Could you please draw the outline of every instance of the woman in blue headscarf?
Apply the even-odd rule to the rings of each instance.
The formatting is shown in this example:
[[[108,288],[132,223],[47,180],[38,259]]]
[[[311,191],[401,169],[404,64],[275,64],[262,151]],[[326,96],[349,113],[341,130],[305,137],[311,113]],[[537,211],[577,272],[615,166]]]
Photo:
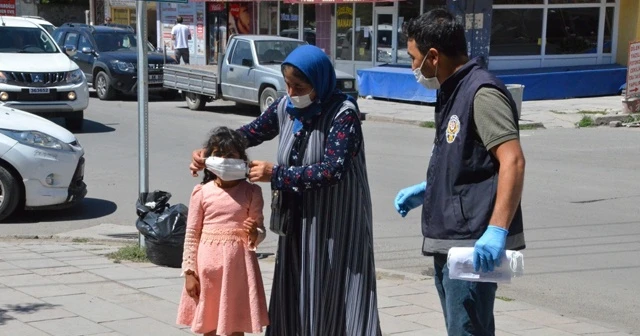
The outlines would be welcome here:
[[[275,336],[381,336],[378,315],[372,229],[372,211],[359,109],[355,101],[337,89],[335,71],[331,62],[324,52],[315,46],[305,45],[297,48],[283,61],[282,70],[288,94],[278,100],[253,122],[239,129],[252,147],[280,135],[276,164],[264,161],[251,161],[249,179],[254,182],[270,182],[272,190],[280,192],[284,200],[282,207],[274,209],[274,213],[290,211],[291,220],[287,222],[286,233],[279,238],[269,312],[270,322],[266,335]],[[197,149],[193,155],[191,170],[195,173],[205,166],[201,151]]]

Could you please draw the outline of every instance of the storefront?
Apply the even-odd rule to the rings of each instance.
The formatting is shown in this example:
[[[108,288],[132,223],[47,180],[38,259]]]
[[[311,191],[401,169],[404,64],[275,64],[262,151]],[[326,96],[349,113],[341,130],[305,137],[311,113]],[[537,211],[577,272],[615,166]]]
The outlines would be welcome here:
[[[104,10],[105,16],[111,17],[112,23],[117,24],[127,25],[131,27],[135,30],[136,28],[136,4],[135,0],[106,0]],[[155,43],[157,36],[157,28],[155,20],[157,13],[157,7],[155,2],[147,2],[147,17],[149,18],[147,25],[148,40],[153,43]],[[102,22],[96,22],[97,25],[104,23]]]

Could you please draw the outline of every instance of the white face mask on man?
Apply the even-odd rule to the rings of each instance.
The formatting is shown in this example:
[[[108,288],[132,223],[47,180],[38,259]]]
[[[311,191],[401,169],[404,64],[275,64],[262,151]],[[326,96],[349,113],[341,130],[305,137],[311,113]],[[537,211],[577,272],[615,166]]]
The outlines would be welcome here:
[[[438,68],[436,64],[435,76],[427,78],[423,75],[421,70],[427,58],[425,55],[421,64],[420,67],[413,70],[414,75],[418,83],[428,89],[437,90],[440,88],[440,84],[436,76],[437,76],[437,72]]]
[[[247,175],[247,165],[245,161],[241,159],[224,158],[212,156],[205,159],[205,165],[208,170],[224,181],[228,181],[241,180],[246,179]]]
[[[289,99],[294,107],[299,109],[303,109],[309,106],[313,103],[310,96],[313,91],[312,89],[312,91],[305,95],[299,96],[289,96]]]

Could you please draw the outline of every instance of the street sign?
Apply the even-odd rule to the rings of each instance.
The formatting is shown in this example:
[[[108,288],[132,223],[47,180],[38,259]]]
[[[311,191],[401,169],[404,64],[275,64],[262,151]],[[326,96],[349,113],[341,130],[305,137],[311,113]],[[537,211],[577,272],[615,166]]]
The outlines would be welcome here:
[[[640,97],[640,40],[635,42],[629,42],[629,48],[628,67],[627,74],[626,97],[629,98],[636,97]]]

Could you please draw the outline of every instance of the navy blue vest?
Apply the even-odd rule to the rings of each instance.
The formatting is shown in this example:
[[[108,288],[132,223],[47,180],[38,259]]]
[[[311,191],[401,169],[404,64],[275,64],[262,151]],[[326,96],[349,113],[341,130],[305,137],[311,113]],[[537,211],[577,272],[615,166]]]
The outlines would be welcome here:
[[[486,230],[493,211],[497,192],[499,162],[486,148],[476,132],[473,117],[473,103],[476,92],[482,87],[492,87],[498,89],[508,97],[514,117],[517,121],[516,106],[509,92],[501,81],[480,66],[475,58],[466,64],[444,82],[439,90],[435,109],[436,135],[427,173],[427,189],[422,213],[423,251],[424,255],[446,254],[451,247],[473,246]],[[515,250],[525,248],[521,207],[519,205],[510,227],[505,248]]]

